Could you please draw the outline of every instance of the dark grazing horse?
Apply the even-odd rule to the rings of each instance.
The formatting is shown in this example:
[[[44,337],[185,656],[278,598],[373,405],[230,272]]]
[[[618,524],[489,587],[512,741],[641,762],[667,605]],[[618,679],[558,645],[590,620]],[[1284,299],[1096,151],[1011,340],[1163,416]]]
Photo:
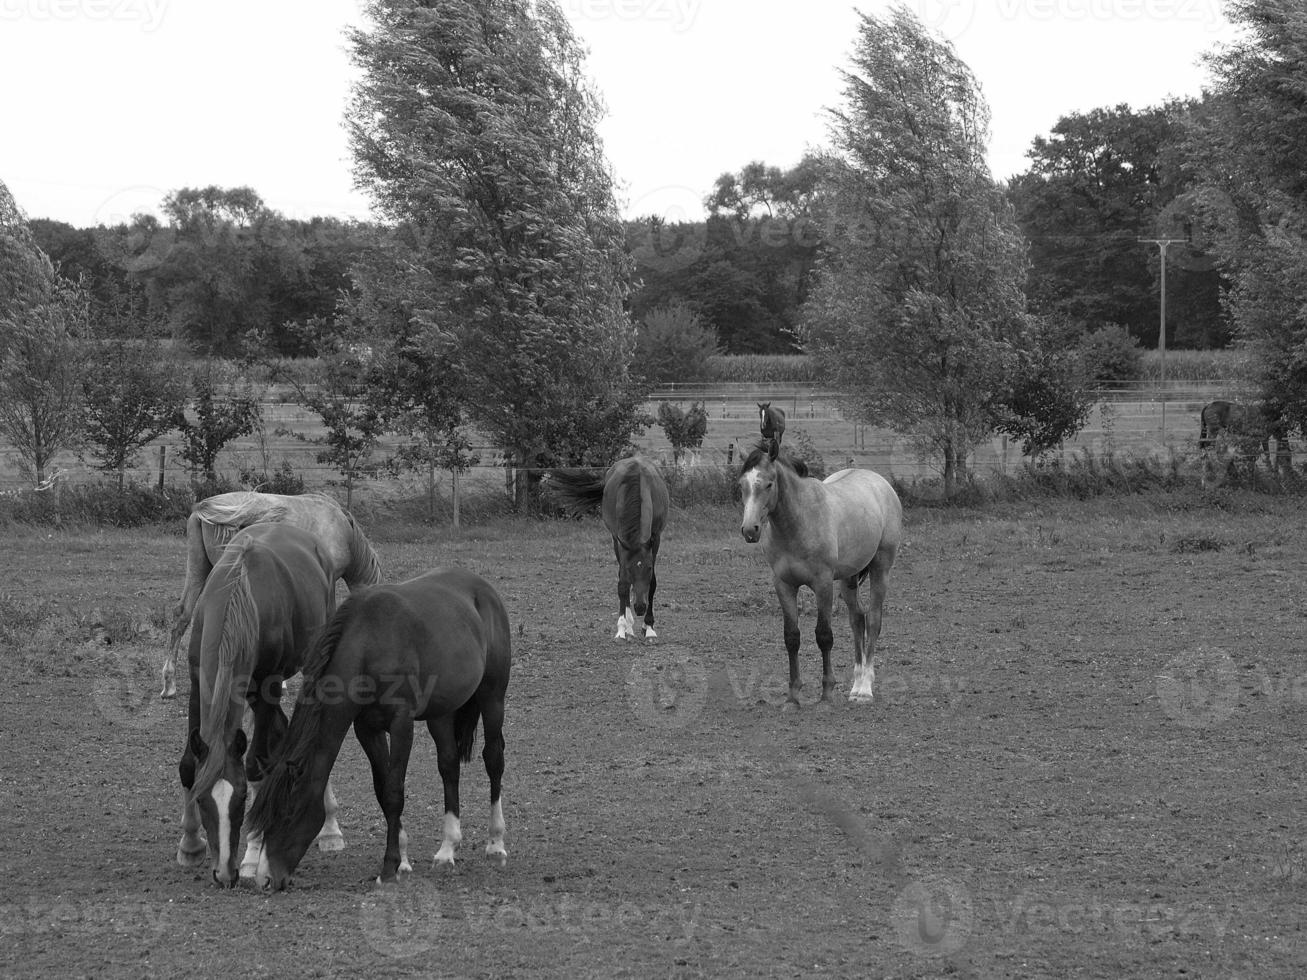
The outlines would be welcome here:
[[[758,403],[760,418],[760,433],[765,446],[770,441],[774,441],[779,448],[785,429],[786,415],[782,408],[772,406],[770,402]]]
[[[1200,414],[1199,450],[1206,451],[1218,445],[1218,440],[1223,436],[1244,458],[1255,459],[1259,450],[1269,465],[1288,470],[1293,465],[1287,427],[1279,413],[1266,403],[1248,404],[1215,399],[1203,407]],[[1273,458],[1270,449],[1270,441],[1273,437],[1276,441],[1276,451]]]
[[[209,574],[227,544],[238,531],[253,524],[267,522],[287,523],[313,534],[327,560],[330,579],[342,578],[351,589],[381,581],[380,563],[370,543],[353,517],[328,495],[315,493],[296,495],[271,494],[252,491],[239,491],[211,496],[195,504],[185,526],[187,554],[183,593],[175,608],[169,647],[162,669],[162,698],[175,697],[175,664],[183,636],[190,625],[195,604]]]
[[[618,460],[600,475],[588,470],[568,469],[555,470],[550,477],[551,489],[563,508],[576,515],[600,510],[603,521],[612,538],[618,567],[618,589],[619,611],[615,639],[635,638],[635,618],[642,615],[645,639],[655,639],[654,597],[657,585],[655,566],[669,508],[669,493],[662,475],[652,462],[639,455]]]
[[[400,871],[411,871],[401,822],[407,769],[416,720],[425,721],[435,742],[445,804],[443,839],[434,863],[451,867],[461,836],[459,793],[460,761],[470,761],[478,719],[485,725],[483,757],[490,784],[491,816],[486,854],[502,864],[507,858],[501,788],[504,759],[503,719],[511,662],[510,624],[502,599],[488,582],[466,569],[438,569],[400,583],[375,586],[346,598],[312,654],[283,749],[250,813],[251,829],[262,834],[263,850],[257,880],[261,887],[282,890],[323,822],[323,789],[351,724],[371,765],[375,791],[388,826],[381,881],[393,881]]]
[[[280,705],[283,679],[295,674],[335,606],[334,583],[327,570],[329,562],[312,534],[287,524],[257,524],[234,536],[207,578],[196,605],[188,659],[190,673],[189,734],[178,768],[185,801],[177,860],[185,867],[202,863],[207,849],[216,883],[230,887],[238,881],[238,849],[248,792],[256,787],[288,726]],[[323,835],[323,849],[338,849],[343,843],[328,787],[323,787],[331,819]],[[257,868],[259,842],[251,833],[241,869],[251,876]],[[248,740],[241,725],[247,704],[254,714],[253,740]]]
[[[738,482],[742,501],[741,533],[748,543],[762,542],[783,616],[783,634],[789,662],[789,689],[786,706],[796,707],[801,686],[798,663],[800,640],[797,597],[800,586],[809,586],[817,600],[816,640],[823,662],[822,701],[828,701],[837,682],[831,667],[833,597],[836,584],[846,605],[854,643],[854,668],[849,700],[872,700],[875,645],[880,633],[887,581],[902,535],[902,503],[888,481],[872,470],[843,469],[822,480],[801,476],[774,445],[752,450],[742,465]],[[870,606],[864,611],[858,595],[862,582],[870,582]]]

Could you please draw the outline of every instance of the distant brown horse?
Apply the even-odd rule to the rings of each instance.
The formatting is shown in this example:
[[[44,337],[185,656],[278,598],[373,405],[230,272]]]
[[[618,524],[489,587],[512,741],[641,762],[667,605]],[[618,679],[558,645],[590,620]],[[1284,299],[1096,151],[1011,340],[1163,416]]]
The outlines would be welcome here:
[[[1214,400],[1203,407],[1200,413],[1199,449],[1204,451],[1216,447],[1218,438],[1224,435],[1226,440],[1238,447],[1246,457],[1255,457],[1258,446],[1267,460],[1267,464],[1286,469],[1291,467],[1292,461],[1286,426],[1268,412],[1265,405],[1239,403],[1226,400]],[[1270,440],[1273,436],[1276,441],[1276,451],[1273,458],[1270,451]]]
[[[758,403],[760,418],[760,427],[761,435],[765,446],[769,441],[773,441],[778,449],[780,445],[785,429],[786,416],[782,408],[772,406],[770,402]]]

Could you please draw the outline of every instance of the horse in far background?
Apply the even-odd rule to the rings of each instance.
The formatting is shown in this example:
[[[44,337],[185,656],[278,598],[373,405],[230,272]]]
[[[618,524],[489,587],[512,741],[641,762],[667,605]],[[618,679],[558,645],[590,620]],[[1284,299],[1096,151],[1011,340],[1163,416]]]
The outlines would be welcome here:
[[[187,555],[183,593],[176,606],[168,651],[162,670],[162,699],[176,696],[175,665],[181,641],[191,623],[192,614],[207,577],[219,559],[224,547],[239,531],[255,523],[285,523],[311,533],[324,553],[332,583],[341,577],[349,588],[377,584],[381,579],[380,561],[356,520],[331,497],[320,493],[286,495],[247,491],[238,491],[212,496],[195,504],[186,525]]]
[[[773,441],[778,449],[781,443],[785,429],[786,415],[782,408],[772,406],[770,402],[757,403],[760,415],[760,432],[765,445]]]
[[[1289,470],[1292,465],[1292,456],[1286,426],[1276,413],[1270,412],[1264,403],[1248,404],[1215,399],[1202,407],[1200,414],[1199,450],[1206,451],[1216,447],[1221,436],[1244,457],[1255,460],[1258,448],[1271,468]],[[1270,438],[1276,439],[1276,451],[1273,458],[1270,451]]]

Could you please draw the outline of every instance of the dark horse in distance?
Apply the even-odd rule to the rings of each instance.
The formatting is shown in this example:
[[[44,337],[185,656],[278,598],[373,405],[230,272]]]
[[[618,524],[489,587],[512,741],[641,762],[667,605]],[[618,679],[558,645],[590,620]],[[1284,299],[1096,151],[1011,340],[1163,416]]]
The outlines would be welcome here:
[[[619,460],[598,476],[588,470],[564,469],[554,471],[550,478],[552,490],[563,508],[577,516],[599,508],[605,525],[611,535],[618,566],[618,588],[619,610],[616,639],[635,638],[635,618],[642,615],[645,639],[654,640],[654,597],[657,585],[655,565],[669,507],[669,494],[665,481],[655,465],[644,457],[634,456]]]

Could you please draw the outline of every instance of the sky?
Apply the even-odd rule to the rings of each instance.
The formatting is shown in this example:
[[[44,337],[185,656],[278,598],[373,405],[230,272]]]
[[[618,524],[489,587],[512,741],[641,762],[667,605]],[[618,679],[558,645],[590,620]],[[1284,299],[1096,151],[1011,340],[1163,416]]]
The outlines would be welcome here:
[[[274,209],[289,217],[371,217],[368,199],[353,188],[352,165],[343,122],[355,73],[348,56],[345,28],[365,25],[360,0],[0,0],[0,177],[29,218],[50,217],[82,227],[126,221],[136,211],[154,211],[168,192],[187,186],[250,186]],[[891,7],[885,0],[556,0],[589,53],[586,66],[609,111],[599,130],[618,183],[619,205],[627,216],[658,215],[670,221],[697,219],[716,178],[756,160],[785,169],[828,140],[828,110],[842,104],[841,76],[856,38],[857,10],[880,16]],[[1175,96],[1198,95],[1210,79],[1199,58],[1235,37],[1218,0],[901,0],[928,27],[950,42],[978,79],[992,113],[990,167],[998,180],[1026,170],[1028,147],[1063,115],[1124,103],[1139,109]]]

